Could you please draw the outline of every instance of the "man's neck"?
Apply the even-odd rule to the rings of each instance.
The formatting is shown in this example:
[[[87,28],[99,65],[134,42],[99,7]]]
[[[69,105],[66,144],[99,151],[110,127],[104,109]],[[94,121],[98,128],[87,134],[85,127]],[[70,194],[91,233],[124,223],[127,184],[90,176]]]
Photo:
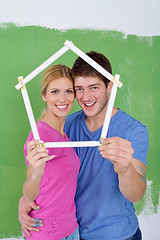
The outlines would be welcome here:
[[[87,117],[86,115],[86,124],[88,128],[91,132],[93,132],[97,130],[103,125],[105,117],[106,114],[98,114],[97,116],[91,117]],[[115,115],[118,110],[117,108],[113,107],[113,109],[111,117],[113,117]]]

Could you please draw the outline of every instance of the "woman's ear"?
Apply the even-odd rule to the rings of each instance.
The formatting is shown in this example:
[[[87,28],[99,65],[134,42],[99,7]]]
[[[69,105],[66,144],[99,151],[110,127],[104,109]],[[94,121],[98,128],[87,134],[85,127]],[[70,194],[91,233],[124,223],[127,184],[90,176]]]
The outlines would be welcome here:
[[[46,101],[46,95],[41,95],[42,98],[45,103]]]
[[[113,86],[113,82],[110,81],[108,84],[107,88],[107,92],[110,93],[112,89]]]

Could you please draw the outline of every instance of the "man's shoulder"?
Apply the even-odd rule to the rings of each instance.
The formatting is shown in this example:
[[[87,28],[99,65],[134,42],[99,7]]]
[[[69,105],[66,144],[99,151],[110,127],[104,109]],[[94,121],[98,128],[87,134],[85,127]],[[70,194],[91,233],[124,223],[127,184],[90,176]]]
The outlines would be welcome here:
[[[120,112],[120,118],[119,119],[128,125],[128,124],[131,125],[135,125],[143,127],[145,127],[141,122],[127,113],[121,110],[119,110]]]
[[[144,125],[138,120],[127,113],[123,111],[121,111],[121,113],[119,117],[119,131],[122,131],[122,133],[124,137],[129,139],[131,138],[135,138],[136,135],[139,136],[139,134],[147,138],[148,134],[148,131],[146,126]]]
[[[123,130],[122,134],[123,138],[124,138],[130,141],[134,150],[133,158],[135,158],[139,160],[146,165],[147,159],[148,148],[149,144],[148,133],[147,127],[133,117],[128,114],[124,112],[123,113],[123,117],[124,121],[122,122]]]

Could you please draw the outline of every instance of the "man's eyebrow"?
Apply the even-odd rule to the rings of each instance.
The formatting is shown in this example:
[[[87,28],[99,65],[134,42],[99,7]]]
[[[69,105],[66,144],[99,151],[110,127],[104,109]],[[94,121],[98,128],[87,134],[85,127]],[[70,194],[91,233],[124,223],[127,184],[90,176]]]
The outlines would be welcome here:
[[[89,85],[89,87],[96,86],[97,85],[101,85],[98,83],[93,84]]]
[[[94,83],[96,84],[92,84],[87,87],[92,87],[97,85],[101,85],[98,83]],[[83,86],[80,86],[79,85],[75,86],[76,87],[74,88],[79,87],[83,88]]]

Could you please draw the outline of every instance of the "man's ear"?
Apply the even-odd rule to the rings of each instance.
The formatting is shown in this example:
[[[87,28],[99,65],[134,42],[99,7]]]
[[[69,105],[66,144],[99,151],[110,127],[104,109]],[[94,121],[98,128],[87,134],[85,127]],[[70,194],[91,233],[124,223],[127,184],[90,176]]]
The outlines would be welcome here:
[[[110,93],[112,89],[113,85],[113,82],[109,81],[107,88],[107,92]]]
[[[45,103],[46,101],[46,95],[41,95],[42,98]]]

